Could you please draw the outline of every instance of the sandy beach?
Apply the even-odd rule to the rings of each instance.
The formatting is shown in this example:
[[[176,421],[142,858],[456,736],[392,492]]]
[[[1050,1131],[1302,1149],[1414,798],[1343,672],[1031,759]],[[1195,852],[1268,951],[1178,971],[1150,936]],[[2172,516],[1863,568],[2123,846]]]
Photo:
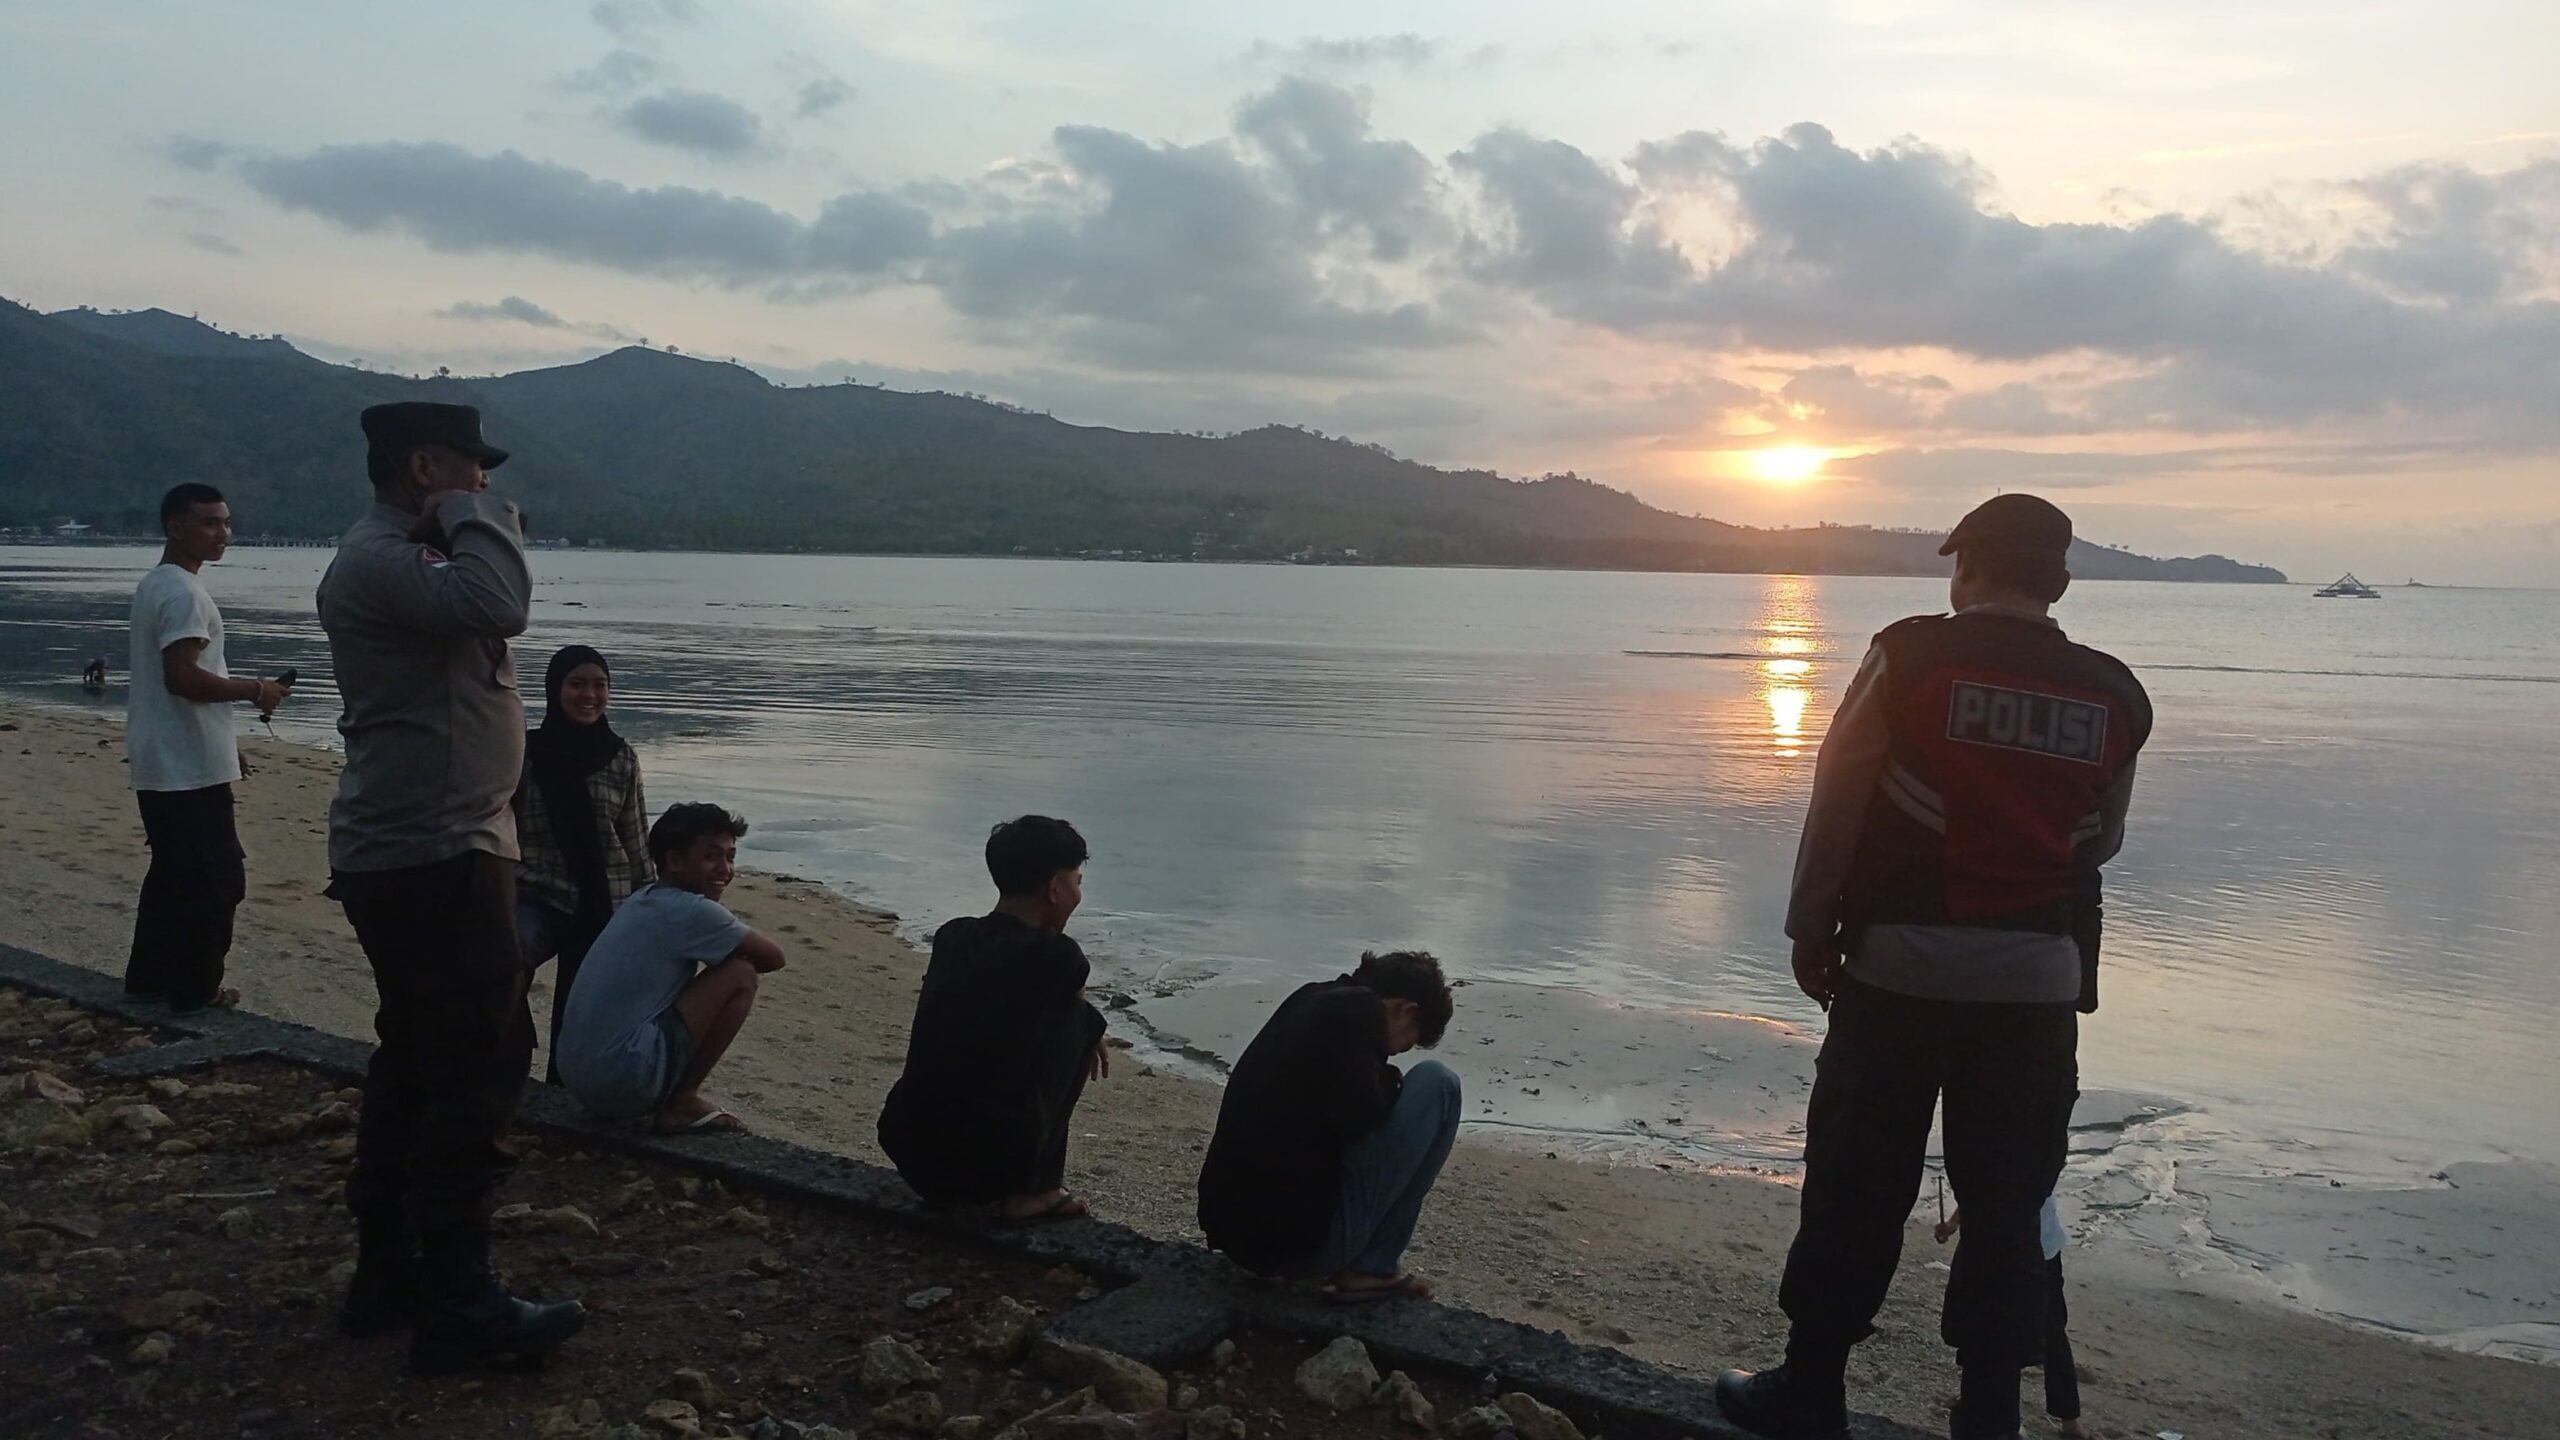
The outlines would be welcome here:
[[[1426,1215],[1414,1263],[1442,1280],[1447,1298],[1695,1371],[1775,1359],[1783,1324],[1774,1307],[1777,1276],[1793,1223],[1793,1191],[1764,1177],[1560,1156],[1470,1131]],[[2546,1434],[2560,1407],[2560,1369],[2417,1345],[2293,1312],[2222,1288],[2180,1286],[2146,1267],[2073,1252],[2072,1317],[2092,1423],[2112,1436],[2528,1436]],[[763,1132],[874,1159],[875,1107],[896,1074],[922,959],[891,918],[862,910],[815,884],[761,872],[742,875],[728,903],[790,946],[790,958],[714,1087]],[[14,841],[0,877],[0,940],[105,971],[121,970],[145,851],[124,774],[121,732],[112,719],[15,703],[0,707],[0,806]],[[252,1010],[369,1039],[371,978],[338,909],[324,899],[326,807],[338,762],[323,751],[253,739],[239,813],[251,878],[230,971]],[[1194,1237],[1191,1183],[1218,1099],[1213,1085],[1128,1054],[1109,1081],[1089,1090],[1069,1177],[1103,1215],[1167,1236]],[[1892,1302],[1853,1367],[1854,1404],[1934,1428],[1954,1371],[1934,1326],[1943,1255],[1915,1225]]]

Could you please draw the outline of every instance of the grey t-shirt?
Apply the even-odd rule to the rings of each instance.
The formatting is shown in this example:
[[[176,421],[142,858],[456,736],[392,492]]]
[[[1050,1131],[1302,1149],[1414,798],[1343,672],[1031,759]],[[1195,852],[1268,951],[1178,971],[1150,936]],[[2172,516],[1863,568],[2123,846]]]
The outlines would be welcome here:
[[[652,883],[626,899],[594,942],[578,972],[561,1025],[556,1060],[560,1078],[584,1106],[607,1118],[634,1118],[656,1110],[682,1076],[668,1073],[669,1058],[659,1024],[701,966],[720,963],[736,952],[752,930],[718,903],[698,893]]]

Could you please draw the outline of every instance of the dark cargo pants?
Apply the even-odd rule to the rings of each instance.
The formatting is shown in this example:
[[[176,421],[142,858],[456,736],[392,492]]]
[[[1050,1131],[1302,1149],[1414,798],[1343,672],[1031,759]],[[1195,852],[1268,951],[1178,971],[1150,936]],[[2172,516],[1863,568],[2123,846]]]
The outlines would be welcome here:
[[[1828,1366],[1869,1335],[1895,1272],[1908,1220],[1918,1198],[1933,1115],[1943,1106],[1945,1172],[1964,1215],[1964,1242],[1953,1258],[1940,1332],[1964,1366],[2021,1369],[2043,1359],[2048,1278],[2037,1219],[2063,1168],[2076,1086],[2077,1013],[2074,1004],[1991,1004],[1919,999],[1843,978],[1820,1055],[1809,1110],[1800,1227],[1789,1256],[1779,1299],[1791,1322],[1789,1357]]]
[[[474,851],[436,864],[394,871],[338,875],[329,891],[343,906],[373,968],[379,995],[376,1028],[380,1044],[370,1064],[347,1201],[362,1221],[401,1215],[422,1234],[485,1227],[496,1191],[517,1160],[504,1141],[529,1069],[534,1033],[516,934],[514,862]]]

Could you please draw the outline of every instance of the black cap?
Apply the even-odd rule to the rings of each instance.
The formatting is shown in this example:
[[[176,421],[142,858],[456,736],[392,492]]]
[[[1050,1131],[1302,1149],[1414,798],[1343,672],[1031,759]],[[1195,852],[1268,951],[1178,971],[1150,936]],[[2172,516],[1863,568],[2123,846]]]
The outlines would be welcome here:
[[[1998,494],[1965,515],[1937,553],[1949,556],[1966,549],[1993,549],[2022,555],[2064,557],[2074,539],[2071,522],[2062,510],[2042,498],[2022,493]]]
[[[510,452],[486,444],[481,437],[481,416],[476,406],[411,401],[375,405],[364,410],[359,420],[371,450],[397,455],[427,445],[443,446],[476,458],[484,469],[494,469],[505,462]]]

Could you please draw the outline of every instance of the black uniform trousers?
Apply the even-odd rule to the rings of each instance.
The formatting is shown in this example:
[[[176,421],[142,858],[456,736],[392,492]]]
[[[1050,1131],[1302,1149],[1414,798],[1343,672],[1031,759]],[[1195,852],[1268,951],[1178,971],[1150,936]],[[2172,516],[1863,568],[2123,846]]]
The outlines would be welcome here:
[[[128,995],[164,997],[175,1010],[198,1009],[213,1002],[221,989],[227,955],[233,941],[235,912],[245,896],[244,852],[237,836],[232,788],[225,784],[184,791],[139,791],[137,800],[151,857],[139,898],[124,988]]]
[[[2063,1168],[2077,1086],[2075,1004],[2000,1004],[1928,1000],[1890,992],[1844,977],[1831,1011],[1809,1108],[1800,1226],[1789,1255],[1779,1300],[1792,1325],[1788,1358],[1832,1369],[1868,1334],[1894,1276],[1907,1224],[1918,1197],[1932,1119],[1942,1103],[1946,1174],[1964,1214],[1964,1242],[1953,1258],[1940,1331],[1963,1365],[2020,1370],[2044,1359],[2048,1281],[2037,1219]]]
[[[2048,1287],[2044,1321],[2045,1337],[2043,1360],[2047,1415],[2057,1419],[2078,1419],[2082,1412],[2076,1366],[2067,1331],[2068,1316],[2062,1259],[2057,1255],[2046,1260]]]
[[[432,864],[395,871],[337,874],[329,891],[343,906],[372,967],[378,988],[377,1049],[370,1065],[347,1201],[362,1222],[379,1225],[402,1217],[422,1235],[486,1229],[495,1191],[517,1162],[504,1138],[529,1070],[535,1035],[515,928],[515,863],[478,851]]]

